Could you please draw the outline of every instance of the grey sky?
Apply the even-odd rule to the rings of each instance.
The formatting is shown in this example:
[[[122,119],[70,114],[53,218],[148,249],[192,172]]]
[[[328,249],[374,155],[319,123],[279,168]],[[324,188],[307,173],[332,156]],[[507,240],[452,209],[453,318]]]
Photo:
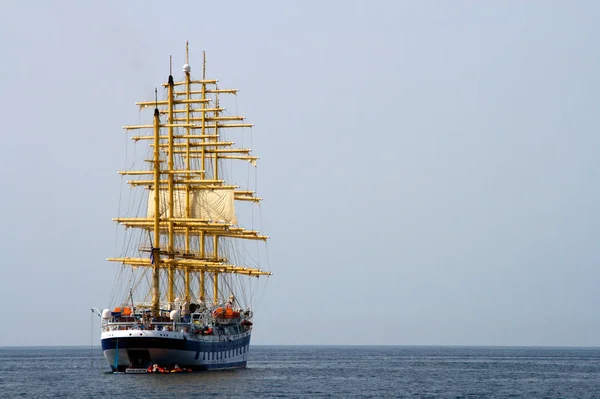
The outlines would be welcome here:
[[[258,176],[265,233],[273,237],[269,244],[272,276],[257,313],[253,344],[309,344],[600,345],[599,283],[600,177],[599,137],[600,3],[592,1],[428,1],[308,1],[156,2],[8,1],[0,15],[0,101],[3,117],[0,175],[3,181],[0,298],[5,313],[0,330],[0,345],[90,345],[91,306],[106,307],[117,266],[104,260],[114,255],[120,179],[116,172],[124,167],[126,136],[120,126],[139,122],[135,101],[152,99],[154,88],[167,79],[169,54],[178,73],[183,62],[185,41],[190,40],[192,72],[200,70],[201,50],[207,50],[209,75],[240,90],[238,108],[254,124],[253,149],[260,158]]]

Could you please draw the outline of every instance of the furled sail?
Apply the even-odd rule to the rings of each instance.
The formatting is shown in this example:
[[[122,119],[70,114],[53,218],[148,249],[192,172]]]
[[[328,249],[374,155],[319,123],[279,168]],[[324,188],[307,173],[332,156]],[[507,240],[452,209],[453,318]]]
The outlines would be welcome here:
[[[192,190],[190,193],[190,217],[197,219],[207,219],[218,222],[237,224],[234,206],[234,189],[213,189],[211,190]],[[186,194],[185,190],[173,190],[173,218],[186,218]],[[164,217],[168,216],[168,200],[169,195],[168,190],[162,189],[160,192],[160,216]],[[154,218],[154,190],[150,188],[148,199],[148,207],[147,218]]]

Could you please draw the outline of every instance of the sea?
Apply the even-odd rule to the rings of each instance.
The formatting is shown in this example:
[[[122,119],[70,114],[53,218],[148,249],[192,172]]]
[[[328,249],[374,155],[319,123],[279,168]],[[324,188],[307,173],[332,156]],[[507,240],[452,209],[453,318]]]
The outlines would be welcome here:
[[[99,347],[0,347],[0,398],[210,398],[600,398],[600,348],[468,347],[388,346],[251,346],[247,369],[186,373],[132,375],[111,373]]]

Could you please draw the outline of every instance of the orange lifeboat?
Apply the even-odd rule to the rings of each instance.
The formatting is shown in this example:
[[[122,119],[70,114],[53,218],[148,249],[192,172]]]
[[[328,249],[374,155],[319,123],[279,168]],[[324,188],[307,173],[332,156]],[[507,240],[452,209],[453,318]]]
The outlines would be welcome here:
[[[124,316],[130,316],[131,314],[131,308],[127,307],[122,307],[124,308],[119,307],[115,307],[114,310],[114,312],[118,312],[122,314]]]
[[[231,319],[240,317],[240,313],[235,311],[234,311],[230,308],[223,309],[222,307],[218,307],[213,313],[213,317],[216,318],[222,318]]]

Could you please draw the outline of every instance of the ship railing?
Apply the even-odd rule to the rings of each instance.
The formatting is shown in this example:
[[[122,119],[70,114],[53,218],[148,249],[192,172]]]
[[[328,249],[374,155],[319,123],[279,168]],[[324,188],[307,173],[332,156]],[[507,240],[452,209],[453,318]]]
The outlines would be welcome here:
[[[158,322],[158,321],[143,323],[139,321],[108,321],[103,327],[103,331],[116,331],[120,330],[129,331],[141,331],[145,330],[150,331],[168,331],[194,334],[200,325],[193,322]],[[212,336],[217,337],[224,337],[241,334],[251,329],[251,327],[243,327],[234,325],[232,326],[212,326]]]
[[[139,321],[126,321],[122,322],[114,321],[108,321],[104,327],[105,331],[126,330],[142,330],[157,331],[155,330],[164,331],[187,332],[193,328],[193,323],[189,322],[160,322],[156,321],[143,323]]]

